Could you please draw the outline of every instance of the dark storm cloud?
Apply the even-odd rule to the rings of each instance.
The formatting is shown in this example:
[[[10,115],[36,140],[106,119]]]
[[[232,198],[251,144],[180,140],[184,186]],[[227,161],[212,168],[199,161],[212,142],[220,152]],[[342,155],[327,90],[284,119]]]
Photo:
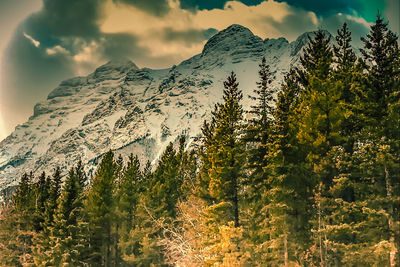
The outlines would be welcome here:
[[[20,33],[26,33],[34,39],[40,42],[40,46],[35,50],[29,52],[43,55],[47,48],[52,48],[59,46],[68,51],[70,57],[81,53],[83,49],[93,42],[100,46],[99,51],[101,59],[108,60],[117,57],[132,57],[149,55],[149,51],[143,48],[138,45],[138,38],[132,34],[125,33],[117,34],[112,34],[102,33],[99,28],[99,23],[103,17],[105,11],[104,6],[106,0],[44,0],[44,5],[42,10],[34,14],[25,21],[21,27]],[[166,11],[168,7],[167,0],[157,0],[153,1],[141,0],[115,0],[113,1],[135,6],[152,13],[160,14]],[[11,45],[11,50],[26,49],[20,47]],[[69,55],[58,55],[52,57],[59,58],[64,58]],[[20,36],[12,42],[19,41]]]
[[[118,3],[120,3],[133,6],[154,15],[161,16],[165,15],[170,9],[169,5],[168,4],[168,0],[150,0],[152,1],[146,0],[113,0],[113,2]]]
[[[320,26],[324,29],[326,29],[332,34],[336,37],[337,31],[338,29],[342,27],[343,23],[346,22],[350,31],[352,34],[352,45],[355,47],[361,47],[362,45],[361,39],[360,41],[361,36],[365,36],[369,31],[369,27],[366,25],[354,20],[355,19],[349,19],[344,15],[340,15],[336,14],[326,18],[322,21]]]
[[[142,57],[146,57],[150,52],[145,48],[141,47],[137,45],[138,38],[133,35],[129,34],[124,34],[117,33],[115,34],[105,34],[104,44],[102,46],[103,51],[102,52],[104,59],[111,59],[130,58],[137,59]]]
[[[223,9],[225,5],[229,0],[180,0],[180,4],[181,8],[191,10],[193,11],[198,10],[209,10],[217,8],[219,9]],[[249,6],[256,5],[260,4],[264,0],[239,0],[239,2],[241,2]]]
[[[60,37],[82,37],[86,39],[90,39],[97,38],[99,34],[98,22],[102,14],[102,4],[105,0],[72,0],[68,1],[62,0],[54,0],[50,1],[43,1],[44,5],[41,11],[34,14],[24,22],[24,31],[40,42],[43,46],[50,47],[60,44]]]
[[[21,122],[25,120],[32,112],[33,104],[44,99],[51,88],[55,87],[61,80],[73,75],[73,70],[71,67],[70,60],[61,54],[52,56],[47,55],[44,49],[39,49],[28,39],[23,34],[21,27],[16,33],[11,45],[8,47],[7,52],[3,61],[2,70],[4,74],[1,86],[2,88],[1,111],[5,119],[6,127],[14,126],[16,121]]]
[[[312,11],[318,14],[330,14],[338,11],[342,12],[346,12],[352,9],[358,9],[360,6],[360,0],[333,0],[329,1],[313,0],[275,0],[278,2],[285,2],[292,6],[303,8],[303,9]]]
[[[136,60],[136,56],[142,63],[149,55],[149,51],[137,45],[138,40],[133,34],[107,34],[100,32],[99,23],[103,17],[103,11],[105,0],[44,0],[42,9],[28,18],[19,26],[7,48],[1,68],[3,74],[1,83],[2,89],[0,108],[5,117],[7,123],[14,126],[16,121],[20,122],[26,120],[27,116],[31,115],[34,104],[46,98],[47,94],[63,80],[75,76],[78,68],[86,68],[84,72],[88,72],[102,63],[115,58],[131,58]],[[87,62],[78,62],[74,60],[74,56],[84,53],[91,44],[96,51],[92,51],[96,58]],[[40,45],[35,45],[32,40],[28,39],[25,34],[30,36]],[[53,52],[49,53],[52,48]]]
[[[301,33],[308,31],[312,31],[317,29],[313,22],[311,17],[306,14],[306,12],[300,10],[290,14],[284,17],[282,21],[276,21],[269,17],[265,18],[261,18],[280,32],[285,33],[285,36],[296,37]],[[304,13],[303,15],[299,15],[300,11]]]
[[[192,29],[184,31],[176,31],[170,28],[166,28],[164,32],[164,39],[167,41],[175,41],[182,42],[188,44],[193,44],[201,42],[208,39],[217,32],[217,30],[213,28],[212,28],[205,30],[200,30]]]
[[[379,10],[383,10],[385,5],[383,0],[332,0],[328,1],[314,0],[275,0],[278,2],[285,2],[292,6],[315,12],[318,15],[322,16],[326,16],[331,15],[338,12],[343,13],[353,14],[355,12],[361,15],[369,21],[374,20],[376,12]]]

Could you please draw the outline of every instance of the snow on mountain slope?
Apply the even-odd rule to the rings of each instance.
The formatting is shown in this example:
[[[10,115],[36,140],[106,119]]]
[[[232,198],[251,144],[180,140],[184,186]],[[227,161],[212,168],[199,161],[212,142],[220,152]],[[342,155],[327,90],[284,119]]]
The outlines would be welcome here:
[[[231,71],[235,72],[244,94],[243,106],[247,110],[252,103],[247,95],[252,95],[258,79],[258,65],[264,55],[276,78],[272,86],[279,86],[291,66],[298,64],[302,46],[306,44],[308,33],[301,36],[295,41],[290,43],[284,38],[263,40],[255,35],[248,29],[239,25],[233,25],[210,38],[201,53],[169,69],[156,70],[145,68],[140,69],[130,61],[112,61],[98,68],[91,74],[86,77],[78,77],[64,81],[48,95],[47,99],[34,106],[34,113],[27,122],[16,127],[14,132],[0,143],[0,190],[17,184],[22,174],[31,170],[38,175],[42,170],[51,171],[57,166],[67,169],[81,157],[87,164],[88,171],[92,172],[102,154],[111,149],[122,155],[133,153],[144,159],[156,160],[169,142],[174,141],[182,134],[192,137],[199,136],[202,122],[206,119],[216,102],[222,99],[223,82]]]

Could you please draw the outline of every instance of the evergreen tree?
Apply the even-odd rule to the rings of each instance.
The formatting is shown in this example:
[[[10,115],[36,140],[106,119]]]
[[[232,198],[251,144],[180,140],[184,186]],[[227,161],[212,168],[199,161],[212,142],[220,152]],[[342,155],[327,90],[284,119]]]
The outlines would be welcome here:
[[[351,47],[351,33],[348,28],[346,23],[344,23],[341,29],[337,31],[336,42],[337,44],[333,46],[336,68],[334,71],[333,78],[338,86],[340,97],[339,101],[343,107],[345,113],[341,123],[341,134],[343,138],[342,143],[346,152],[351,153],[358,134],[362,127],[362,122],[363,118],[360,116],[360,112],[363,108],[360,100],[365,90],[363,87],[363,69],[361,64],[357,63],[357,58]]]
[[[75,168],[75,171],[79,185],[80,190],[84,191],[86,189],[87,183],[87,176],[85,171],[84,170],[84,166],[82,160],[83,159],[79,159],[77,164]]]
[[[248,228],[249,234],[256,254],[263,254],[262,248],[258,248],[268,239],[265,234],[263,222],[266,218],[267,214],[264,208],[268,201],[265,197],[266,191],[270,189],[268,185],[268,178],[270,174],[268,171],[268,166],[270,163],[269,155],[272,138],[272,129],[273,123],[272,118],[274,111],[273,106],[275,90],[271,88],[271,84],[273,77],[264,57],[260,65],[259,76],[260,80],[257,84],[257,90],[254,90],[255,94],[256,105],[252,107],[251,113],[254,117],[250,121],[247,127],[245,139],[249,147],[247,151],[248,157],[247,168],[249,172],[244,180],[246,201],[249,209]],[[261,260],[260,256],[253,258],[253,260],[257,261]]]
[[[387,129],[384,120],[381,119],[387,115],[387,108],[389,97],[398,87],[398,76],[400,71],[398,67],[399,55],[399,49],[396,36],[389,30],[388,26],[378,12],[376,22],[371,27],[371,29],[367,36],[361,38],[364,44],[364,48],[360,49],[364,59],[368,73],[367,86],[368,84],[368,99],[369,99],[366,112],[373,120],[374,125],[381,123],[383,123],[383,127],[382,130]]]
[[[52,223],[54,218],[54,214],[57,208],[58,198],[60,197],[61,191],[61,168],[57,167],[54,172],[52,179],[48,181],[50,181],[49,195],[45,205],[45,218],[44,227],[46,227]]]
[[[357,58],[351,46],[351,33],[348,28],[346,21],[341,28],[337,32],[337,36],[335,37],[337,44],[333,46],[333,49],[335,57],[336,69],[344,74],[352,69],[357,59]]]
[[[124,258],[128,258],[130,254],[134,254],[138,244],[138,240],[130,240],[130,234],[135,228],[135,216],[141,190],[142,175],[140,169],[140,165],[139,158],[131,153],[127,165],[122,174],[118,192],[118,205],[117,210],[119,218],[121,218],[120,227],[120,244],[122,256]]]
[[[140,164],[139,159],[136,155],[135,157],[131,154],[128,161],[127,166],[123,173],[119,187],[119,203],[118,208],[122,214],[122,216],[126,221],[126,225],[127,229],[132,229],[133,225],[135,210],[137,204],[140,186],[140,183],[142,179],[140,169]]]
[[[307,46],[303,50],[303,55],[300,59],[301,67],[298,71],[298,82],[303,86],[307,86],[310,80],[309,76],[311,73],[321,80],[328,77],[331,71],[331,65],[333,60],[332,55],[332,51],[330,47],[330,41],[331,37],[326,35],[326,33],[322,30],[317,30],[315,34],[314,38],[308,37],[309,40]]]
[[[0,205],[0,265],[5,266],[20,266],[32,264],[32,252],[33,238],[35,234],[33,227],[33,223],[35,208],[35,195],[32,182],[33,178],[33,174],[32,171],[29,175],[25,173],[22,177],[18,187],[12,199],[11,200]]]
[[[83,191],[79,182],[77,171],[75,167],[70,170],[65,182],[64,188],[58,202],[58,206],[56,210],[53,223],[47,226],[37,240],[34,255],[35,261],[38,266],[82,266],[87,259],[88,255],[87,248],[88,239],[87,222],[85,222],[83,207]]]
[[[210,155],[213,143],[213,139],[215,124],[215,119],[212,117],[210,122],[204,121],[201,129],[202,133],[202,137],[201,139],[202,143],[199,148],[199,152],[201,163],[201,167],[199,173],[197,189],[197,195],[207,202],[208,204],[212,204],[215,200],[211,195],[209,189],[210,180],[209,171],[211,167]]]
[[[400,54],[397,36],[389,30],[388,26],[378,12],[376,22],[371,27],[369,34],[361,40],[364,42],[364,47],[361,51],[364,58],[367,75],[366,83],[369,90],[366,95],[364,114],[370,123],[364,127],[364,138],[363,142],[372,142],[379,151],[380,164],[375,165],[375,173],[376,185],[385,189],[380,195],[379,199],[386,199],[387,201],[380,203],[381,207],[386,211],[389,234],[386,238],[391,246],[390,253],[390,263],[392,267],[399,261],[400,239],[400,235],[398,229],[400,219],[397,216],[400,206],[396,197],[400,192],[399,171],[400,167],[399,154],[400,149],[399,142],[400,137],[399,130],[398,115],[399,99],[399,94],[400,83],[399,79],[400,71]]]
[[[35,200],[35,209],[33,217],[33,226],[36,231],[39,232],[44,229],[43,228],[43,223],[45,222],[46,214],[46,208],[50,194],[50,186],[51,182],[49,177],[47,177],[45,172],[42,172],[42,173],[39,177],[38,181],[34,184]]]
[[[160,265],[163,263],[163,258],[162,247],[158,244],[158,240],[162,233],[161,222],[172,220],[176,214],[176,204],[181,195],[181,188],[182,182],[179,178],[179,162],[177,158],[177,154],[171,142],[166,148],[162,155],[154,172],[148,177],[149,181],[144,181],[145,188],[138,198],[139,200],[137,207],[135,218],[135,230],[130,234],[132,254],[135,256],[130,260],[133,264],[146,266],[151,264]]]
[[[262,253],[261,261],[274,265],[282,264],[287,266],[295,262],[303,266],[310,240],[310,208],[311,191],[313,184],[304,163],[306,155],[303,151],[297,137],[299,130],[298,119],[295,111],[299,108],[301,87],[296,72],[293,68],[286,77],[279,93],[274,116],[274,123],[272,131],[271,157],[268,167],[270,174],[267,180],[268,190],[264,193],[265,204],[263,212],[268,214],[261,223],[266,242],[259,248]]]
[[[162,226],[173,222],[177,215],[177,203],[187,198],[193,190],[194,178],[196,171],[195,155],[185,150],[186,144],[186,138],[181,136],[178,143],[179,147],[175,149],[172,142],[167,146],[160,159],[156,168],[147,181],[142,179],[136,182],[136,209],[134,221],[135,222],[134,229],[130,234],[128,239],[124,246],[129,247],[130,253],[124,257],[132,263],[137,265],[162,264],[164,260],[164,246],[159,242],[164,234],[169,235]]]
[[[179,168],[178,175],[181,177],[177,178],[182,182],[181,189],[181,193],[180,200],[186,199],[196,193],[196,188],[195,188],[197,180],[198,162],[198,155],[195,150],[186,150],[187,143],[185,135],[181,135],[179,139],[179,148],[177,152],[177,159],[179,163]]]
[[[307,83],[301,95],[301,102],[296,113],[299,123],[299,130],[297,137],[302,146],[302,150],[307,153],[305,164],[312,177],[310,181],[313,186],[314,195],[313,198],[314,215],[311,222],[313,227],[314,241],[313,261],[317,261],[323,266],[327,265],[327,251],[326,238],[323,233],[326,228],[327,219],[332,198],[329,193],[329,189],[337,172],[335,165],[334,157],[330,157],[331,150],[336,146],[344,142],[342,135],[342,123],[345,117],[345,109],[340,103],[342,96],[342,92],[341,83],[334,79],[333,74],[333,55],[332,50],[329,44],[329,38],[324,37],[323,34],[316,34],[316,39],[307,52],[314,53],[310,58],[314,58],[319,57],[318,61],[308,73],[307,79]],[[348,49],[345,47],[341,49],[335,49],[338,51]]]
[[[243,145],[241,141],[241,133],[243,114],[242,106],[240,104],[242,97],[242,93],[238,86],[236,79],[236,75],[232,72],[228,79],[224,82],[223,103],[218,103],[212,113],[212,126],[207,129],[203,128],[203,132],[212,131],[205,134],[212,134],[205,137],[205,142],[210,142],[210,146],[207,149],[207,161],[205,166],[209,165],[207,181],[205,185],[208,189],[212,198],[216,200],[216,204],[223,205],[226,209],[220,214],[225,214],[224,223],[228,223],[230,221],[234,221],[235,228],[239,226],[239,200],[240,180],[242,176],[243,162]],[[210,136],[212,140],[207,140]],[[206,147],[209,144],[205,143]]]
[[[90,221],[90,228],[91,258],[91,263],[100,266],[112,266],[120,260],[116,256],[117,253],[114,249],[114,241],[112,237],[115,232],[114,226],[115,210],[115,200],[114,202],[115,185],[118,175],[119,167],[114,160],[114,155],[111,150],[104,155],[93,179],[92,185],[88,193],[86,208]]]
[[[14,201],[16,210],[23,215],[26,214],[24,215],[32,214],[34,207],[33,202],[34,204],[34,200],[33,196],[34,196],[32,189],[32,182],[33,176],[32,171],[29,176],[26,172],[22,177],[21,180],[14,196]]]

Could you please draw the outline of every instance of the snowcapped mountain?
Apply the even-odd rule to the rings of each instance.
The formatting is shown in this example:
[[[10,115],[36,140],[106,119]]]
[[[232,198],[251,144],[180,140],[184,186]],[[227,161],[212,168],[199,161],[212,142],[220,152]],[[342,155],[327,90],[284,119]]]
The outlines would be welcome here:
[[[32,171],[37,174],[43,170],[50,171],[59,166],[66,170],[81,157],[88,167],[87,171],[92,172],[102,154],[111,149],[122,155],[133,153],[144,159],[156,160],[169,142],[174,141],[182,134],[192,137],[199,136],[201,126],[216,102],[222,99],[223,82],[231,71],[235,72],[244,95],[243,107],[247,110],[252,103],[247,96],[252,94],[258,80],[258,65],[264,55],[276,78],[272,86],[279,86],[289,69],[298,63],[302,47],[307,43],[309,33],[302,34],[297,40],[290,43],[284,38],[263,40],[241,25],[233,25],[215,34],[205,45],[202,53],[168,69],[157,70],[146,68],[139,69],[132,61],[112,61],[98,68],[91,74],[86,77],[77,77],[64,81],[48,95],[47,99],[35,105],[33,114],[26,123],[16,127],[14,132],[0,143],[0,189],[16,185],[24,172]]]

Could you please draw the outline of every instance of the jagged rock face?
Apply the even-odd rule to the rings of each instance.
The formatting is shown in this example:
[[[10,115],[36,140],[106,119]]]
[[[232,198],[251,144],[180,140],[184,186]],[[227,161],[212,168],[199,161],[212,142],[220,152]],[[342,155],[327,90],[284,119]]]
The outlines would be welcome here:
[[[31,170],[38,174],[41,170],[51,171],[57,166],[61,166],[65,172],[79,157],[83,159],[89,172],[93,172],[100,157],[110,149],[125,156],[131,153],[137,154],[142,159],[156,161],[168,143],[176,141],[179,135],[184,134],[189,138],[199,136],[202,123],[209,115],[215,103],[222,99],[223,82],[231,71],[235,71],[244,95],[243,105],[246,110],[253,104],[247,96],[253,94],[258,78],[258,65],[264,55],[276,78],[272,85],[278,87],[291,66],[298,64],[301,49],[306,42],[304,35],[290,44],[285,38],[263,40],[252,34],[250,30],[239,25],[233,25],[211,37],[201,53],[169,69],[155,70],[144,68],[140,69],[131,61],[112,61],[100,67],[86,77],[78,77],[64,81],[48,95],[47,99],[37,104],[34,109],[34,113],[27,122],[16,127],[15,131],[0,143],[0,189],[16,185],[23,173]]]

